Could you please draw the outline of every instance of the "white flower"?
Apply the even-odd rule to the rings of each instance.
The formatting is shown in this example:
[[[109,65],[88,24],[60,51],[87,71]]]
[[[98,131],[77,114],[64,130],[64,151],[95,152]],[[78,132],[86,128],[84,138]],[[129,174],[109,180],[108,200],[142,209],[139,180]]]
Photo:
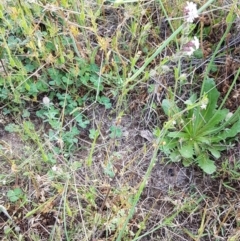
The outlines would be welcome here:
[[[45,106],[49,107],[50,103],[50,99],[49,98],[45,96],[42,101]]]
[[[204,110],[206,110],[208,102],[208,100],[207,96],[204,96],[202,100],[201,99],[201,103],[200,108]]]
[[[19,226],[15,226],[15,232],[19,233],[21,229],[20,228]]]
[[[208,105],[204,103],[199,107],[204,110],[205,110],[207,106]]]
[[[183,48],[182,48],[185,53],[189,56],[191,56],[194,52],[194,51],[198,49],[200,45],[198,38],[195,36],[194,35],[194,39],[183,45]]]
[[[195,45],[195,49],[199,49],[200,45],[199,39],[195,36],[194,37],[194,38],[191,42]]]
[[[172,122],[173,126],[176,125],[176,121],[174,119]]]
[[[192,23],[193,22],[195,18],[199,17],[197,9],[197,5],[195,3],[191,2],[187,2],[187,6],[184,8],[184,12],[185,18],[188,23]]]

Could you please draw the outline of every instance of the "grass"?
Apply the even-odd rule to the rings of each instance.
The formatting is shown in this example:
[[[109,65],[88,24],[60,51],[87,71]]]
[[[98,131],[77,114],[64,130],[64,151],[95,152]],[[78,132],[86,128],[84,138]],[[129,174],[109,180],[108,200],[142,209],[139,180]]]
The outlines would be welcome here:
[[[1,172],[0,177],[0,188],[3,195],[0,199],[0,236],[2,240],[191,240],[239,240],[239,168],[240,162],[238,133],[230,134],[238,127],[239,119],[239,47],[239,7],[236,0],[222,7],[222,1],[197,1],[200,17],[191,25],[185,23],[182,16],[185,3],[177,1],[83,1],[79,0],[43,1],[19,1],[4,1],[0,7],[0,147]],[[196,165],[197,151],[182,142],[173,143],[181,132],[173,123],[186,115],[184,128],[204,121],[215,122],[208,129],[208,139],[203,143],[210,147],[209,138],[220,144],[217,152],[206,146],[211,161],[203,164],[208,167],[212,162],[216,168],[207,174]],[[182,50],[194,36],[200,38],[200,48],[190,57],[184,55]],[[198,109],[206,98],[213,103],[214,118],[210,118]],[[208,79],[214,80],[214,88],[203,93],[204,85]],[[177,150],[183,156],[174,163],[170,154]],[[221,140],[216,132],[219,124],[226,132]],[[227,112],[236,113],[231,119],[224,118]],[[216,98],[208,98],[206,94],[215,92]],[[166,108],[166,103],[173,103],[169,108],[169,114]],[[188,157],[193,159],[189,165]],[[163,146],[167,151],[161,152]],[[199,120],[195,119],[197,112]]]

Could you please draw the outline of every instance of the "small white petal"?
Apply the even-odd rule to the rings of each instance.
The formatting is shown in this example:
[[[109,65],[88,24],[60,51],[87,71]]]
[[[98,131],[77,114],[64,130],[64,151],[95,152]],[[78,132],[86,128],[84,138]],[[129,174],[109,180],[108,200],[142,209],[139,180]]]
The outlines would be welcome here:
[[[205,110],[207,106],[208,105],[203,103],[200,107],[200,108]]]
[[[42,101],[45,106],[49,106],[50,104],[50,99],[49,98],[45,96]]]
[[[199,39],[195,36],[194,35],[194,40],[192,40],[192,44],[193,42],[195,46],[195,49],[199,49],[200,45]]]
[[[197,19],[198,15],[199,17],[197,9],[197,5],[195,3],[191,2],[187,2],[187,6],[184,9],[185,17],[187,22],[192,23],[196,17]]]

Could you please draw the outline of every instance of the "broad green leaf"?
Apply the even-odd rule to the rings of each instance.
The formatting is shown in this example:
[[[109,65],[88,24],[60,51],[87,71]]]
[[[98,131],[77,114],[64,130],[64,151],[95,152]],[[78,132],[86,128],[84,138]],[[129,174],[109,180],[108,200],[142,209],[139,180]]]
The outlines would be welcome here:
[[[162,102],[162,107],[164,111],[164,112],[167,116],[172,117],[174,114],[179,112],[180,111],[176,104],[174,103],[176,102],[166,99],[165,98]]]
[[[226,121],[224,124],[224,126],[232,125],[233,124],[240,119],[240,107],[238,107],[238,108],[231,117],[227,120]]]
[[[195,94],[191,95],[191,97],[183,103],[187,104],[185,105],[192,105],[196,102],[197,96],[198,95]]]
[[[211,143],[209,137],[203,136],[199,136],[199,138],[198,136],[196,140],[199,144],[199,142],[209,145]]]
[[[202,155],[198,157],[197,160],[199,166],[205,173],[210,174],[214,173],[216,171],[216,167],[214,163],[214,161],[210,160],[206,155]]]
[[[208,148],[208,149],[214,157],[218,159],[219,157],[220,159],[220,152],[216,149],[212,148]]]
[[[207,78],[204,82],[201,93],[206,93],[206,94],[208,98],[208,103],[207,108],[206,110],[202,110],[202,113],[205,121],[209,121],[212,118],[215,111],[217,107],[217,101],[220,95],[221,94],[217,91],[216,86],[214,81],[215,80],[211,78]]]
[[[212,139],[214,142],[218,142],[223,140],[227,140],[225,139],[230,138],[236,136],[239,132],[240,134],[240,118],[235,124],[228,128],[225,128],[225,130],[219,133],[218,134],[217,136],[212,138]]]
[[[204,122],[206,122],[205,126],[204,124],[202,129],[201,127],[201,132],[204,132],[203,136],[204,135],[214,134],[213,130],[215,129],[216,125],[223,121],[226,117],[229,111],[227,109],[224,109],[216,111],[214,115],[212,115],[213,118],[207,122],[205,119]]]
[[[194,154],[193,145],[189,144],[184,146],[179,150],[179,151],[181,155],[185,158],[192,158]]]
[[[170,151],[168,150],[173,150],[175,148],[179,145],[179,141],[177,140],[176,140],[169,138],[163,138],[161,142],[160,143],[160,149],[167,153],[168,152]]]
[[[180,131],[176,132],[171,132],[167,135],[168,137],[177,138],[188,138],[189,135],[188,134],[184,132],[178,132]]]

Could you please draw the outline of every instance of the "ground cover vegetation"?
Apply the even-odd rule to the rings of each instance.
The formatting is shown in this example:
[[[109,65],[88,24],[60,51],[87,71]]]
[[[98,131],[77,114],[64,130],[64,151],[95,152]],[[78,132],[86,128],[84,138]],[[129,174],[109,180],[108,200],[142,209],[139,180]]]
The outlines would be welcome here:
[[[240,5],[238,0],[215,0],[190,2],[157,0],[148,1],[132,0],[93,1],[75,0],[17,0],[2,0],[0,7],[0,181],[0,240],[84,240],[88,241],[113,240],[167,240],[225,240],[232,241],[240,239],[240,146],[239,142],[240,122]]]

